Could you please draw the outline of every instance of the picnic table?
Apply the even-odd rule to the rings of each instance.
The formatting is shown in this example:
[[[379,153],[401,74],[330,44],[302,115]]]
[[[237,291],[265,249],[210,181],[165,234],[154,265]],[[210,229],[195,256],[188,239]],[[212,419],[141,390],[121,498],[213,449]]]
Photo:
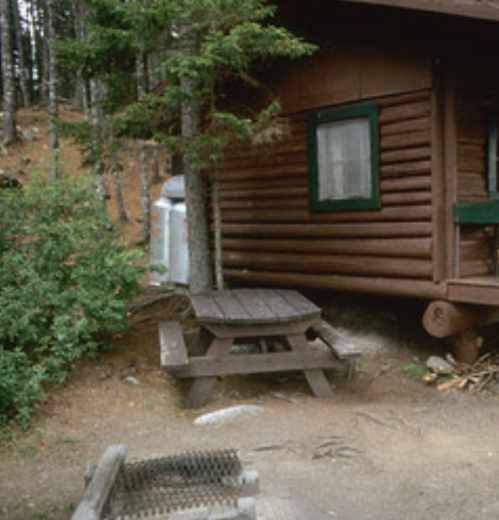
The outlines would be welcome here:
[[[191,301],[194,312],[200,324],[202,341],[197,352],[189,355],[180,337],[172,341],[171,323],[163,322],[160,326],[163,366],[169,367],[178,378],[193,378],[193,383],[187,398],[186,407],[197,408],[204,405],[218,376],[240,374],[292,371],[302,371],[313,393],[318,397],[327,398],[333,395],[324,370],[345,365],[327,349],[318,350],[311,347],[306,336],[307,330],[322,323],[320,309],[300,293],[293,290],[267,289],[237,289],[212,291],[192,296]],[[236,354],[231,353],[234,342],[242,339],[259,346],[258,353]],[[267,349],[267,341],[283,346],[274,350]]]

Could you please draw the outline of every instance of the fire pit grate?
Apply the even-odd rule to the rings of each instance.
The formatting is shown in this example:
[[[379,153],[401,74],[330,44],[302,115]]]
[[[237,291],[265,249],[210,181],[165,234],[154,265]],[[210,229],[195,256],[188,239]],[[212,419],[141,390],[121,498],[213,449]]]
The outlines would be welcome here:
[[[124,520],[164,514],[186,509],[218,505],[235,506],[240,495],[243,469],[241,461],[235,449],[215,451],[186,453],[169,457],[122,464],[117,474],[106,505],[103,516],[105,520]]]

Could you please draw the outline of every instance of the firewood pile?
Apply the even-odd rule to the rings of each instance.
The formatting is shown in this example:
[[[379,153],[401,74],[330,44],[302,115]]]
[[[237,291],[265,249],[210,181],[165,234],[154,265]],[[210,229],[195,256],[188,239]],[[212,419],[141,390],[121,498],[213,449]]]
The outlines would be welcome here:
[[[495,391],[499,390],[499,353],[488,353],[480,358],[475,364],[471,365],[458,363],[450,355],[445,360],[441,358],[433,357],[429,359],[426,365],[428,371],[423,378],[426,382],[436,384],[439,391],[443,391],[453,389],[467,390],[473,393],[481,393],[485,391]]]

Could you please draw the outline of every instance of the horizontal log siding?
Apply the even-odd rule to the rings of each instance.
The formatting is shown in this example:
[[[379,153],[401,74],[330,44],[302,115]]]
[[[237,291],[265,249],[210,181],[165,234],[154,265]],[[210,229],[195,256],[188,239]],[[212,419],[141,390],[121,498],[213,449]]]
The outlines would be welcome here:
[[[220,173],[220,200],[222,215],[223,261],[225,276],[228,281],[312,287],[325,287],[358,290],[363,286],[366,291],[410,295],[432,294],[431,151],[431,104],[429,91],[376,100],[379,104],[380,163],[379,167],[381,208],[377,210],[310,213],[308,206],[308,184],[306,138],[306,115],[290,116],[290,135],[275,145],[263,147],[241,146],[233,149],[223,163]]]
[[[487,170],[487,111],[499,107],[496,94],[484,91],[480,92],[469,90],[465,88],[456,91],[456,147],[457,191],[456,198],[459,203],[476,203],[488,201]],[[493,272],[490,249],[485,229],[480,226],[461,226],[460,259],[460,278],[488,275]],[[494,107],[494,97],[497,102]]]

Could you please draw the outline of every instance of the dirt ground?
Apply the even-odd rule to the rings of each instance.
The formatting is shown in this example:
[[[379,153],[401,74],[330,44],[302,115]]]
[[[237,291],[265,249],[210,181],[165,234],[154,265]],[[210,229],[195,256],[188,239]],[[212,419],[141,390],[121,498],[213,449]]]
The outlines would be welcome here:
[[[386,302],[336,298],[325,313],[365,351],[353,378],[333,377],[334,399],[324,400],[314,399],[300,374],[225,378],[218,382],[206,408],[198,411],[184,411],[180,405],[188,387],[160,370],[157,319],[172,317],[168,305],[159,304],[133,316],[133,330],[117,342],[114,349],[78,366],[75,376],[38,410],[32,429],[0,452],[0,518],[12,520],[67,519],[83,494],[83,474],[87,466],[97,463],[107,445],[125,443],[129,460],[140,460],[196,450],[231,448],[241,450],[246,466],[259,472],[262,490],[256,504],[259,520],[382,519],[386,520],[413,519],[499,519],[499,437],[494,433],[499,427],[498,394],[473,395],[457,390],[439,392],[403,370],[410,363],[423,363],[431,353],[444,354],[445,348],[430,341],[418,327],[414,307]],[[203,426],[193,425],[194,419],[207,412],[242,404],[261,406],[261,413],[242,416],[232,421]]]

